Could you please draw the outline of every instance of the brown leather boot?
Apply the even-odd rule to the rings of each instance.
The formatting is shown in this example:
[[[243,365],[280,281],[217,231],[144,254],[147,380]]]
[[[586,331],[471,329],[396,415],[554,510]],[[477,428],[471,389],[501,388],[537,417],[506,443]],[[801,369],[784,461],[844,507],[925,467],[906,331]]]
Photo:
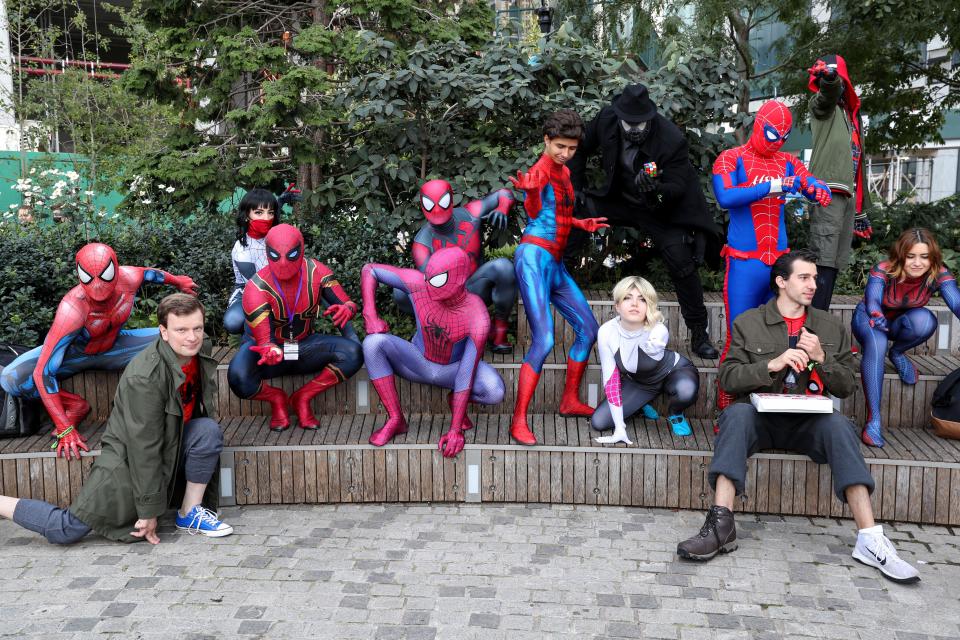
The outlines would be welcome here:
[[[705,561],[711,559],[719,553],[728,553],[737,549],[735,524],[733,514],[729,509],[715,505],[708,511],[705,522],[697,535],[678,544],[677,553],[682,558]]]

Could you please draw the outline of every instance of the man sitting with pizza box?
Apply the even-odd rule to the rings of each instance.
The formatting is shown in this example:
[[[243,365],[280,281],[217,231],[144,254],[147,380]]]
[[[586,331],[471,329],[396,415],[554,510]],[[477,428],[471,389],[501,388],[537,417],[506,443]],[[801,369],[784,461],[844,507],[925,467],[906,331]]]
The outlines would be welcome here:
[[[847,397],[855,390],[855,362],[850,350],[850,335],[835,316],[810,306],[816,289],[817,255],[806,248],[781,255],[771,267],[771,288],[777,296],[762,306],[744,312],[734,321],[729,352],[719,368],[720,387],[737,398],[719,417],[719,430],[708,478],[715,491],[715,503],[710,509],[700,533],[678,544],[677,554],[686,559],[705,560],[737,548],[735,524],[732,511],[735,495],[744,495],[747,459],[761,449],[785,449],[808,455],[816,464],[830,464],[836,497],[849,505],[859,531],[853,554],[855,560],[876,568],[890,580],[906,583],[919,581],[918,571],[899,557],[891,542],[884,536],[882,526],[875,523],[870,498],[875,484],[859,448],[858,429],[848,418],[828,407],[827,414],[804,405],[804,398],[785,399],[777,412],[770,412],[755,398],[760,410],[751,403],[751,394],[785,394]]]

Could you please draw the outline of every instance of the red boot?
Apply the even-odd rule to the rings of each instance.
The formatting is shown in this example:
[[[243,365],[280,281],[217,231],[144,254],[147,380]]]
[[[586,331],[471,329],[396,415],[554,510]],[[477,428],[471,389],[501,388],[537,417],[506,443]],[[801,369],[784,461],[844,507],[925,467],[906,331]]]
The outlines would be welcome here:
[[[318,394],[342,381],[342,377],[338,376],[333,370],[327,367],[317,376],[308,382],[290,396],[290,402],[298,416],[300,429],[314,430],[319,426],[319,421],[312,412],[311,401]]]
[[[393,374],[371,381],[380,398],[388,414],[388,419],[384,426],[374,432],[369,439],[369,443],[375,446],[384,446],[395,436],[407,432],[407,424],[401,411]]]
[[[474,426],[468,415],[465,414],[463,420],[461,427],[462,432],[473,428]],[[449,391],[447,395],[447,401],[452,413],[453,411],[453,391]]]
[[[282,431],[290,427],[290,423],[287,408],[288,400],[288,396],[282,389],[262,383],[260,388],[256,394],[249,399],[269,402],[271,406],[271,413],[270,430],[277,431]]]
[[[536,439],[528,425],[526,416],[528,407],[539,380],[540,374],[534,371],[529,364],[525,363],[520,368],[516,402],[511,424],[511,437],[522,445],[536,445]]]
[[[508,320],[495,317],[490,335],[489,341],[491,345],[491,350],[495,353],[502,354],[511,353],[513,349],[507,337],[508,327],[509,329]]]
[[[75,427],[79,427],[80,424],[92,409],[85,399],[78,395],[61,390],[57,394],[61,401],[65,414],[68,419]]]
[[[568,358],[565,386],[559,409],[560,415],[570,417],[576,417],[580,416],[587,417],[591,416],[595,409],[579,401],[579,390],[582,377],[587,365],[586,361],[578,362]]]

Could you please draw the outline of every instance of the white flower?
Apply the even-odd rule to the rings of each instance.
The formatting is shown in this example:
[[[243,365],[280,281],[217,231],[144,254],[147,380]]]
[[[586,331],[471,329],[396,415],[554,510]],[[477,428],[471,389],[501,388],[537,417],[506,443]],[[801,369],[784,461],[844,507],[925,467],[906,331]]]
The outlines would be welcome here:
[[[165,189],[165,186],[167,185],[162,184],[158,184],[158,187],[161,189]]]
[[[76,181],[79,179],[80,175],[76,172],[72,171],[69,171],[64,174],[68,179],[72,181]]]
[[[169,186],[164,190],[168,193],[172,193],[175,191],[175,187],[171,186]]]
[[[9,209],[16,209],[21,205],[19,205],[15,203],[9,205]]]
[[[152,200],[148,199],[144,199],[140,201],[142,202],[142,204],[148,205],[152,204]]]
[[[61,197],[62,193],[61,189],[57,188],[55,188],[51,194],[52,199],[57,199]]]
[[[50,170],[43,170],[40,174],[41,177],[49,175],[52,171]]]
[[[106,213],[105,211],[101,210],[98,214],[99,217],[101,218],[105,217]]]
[[[30,176],[31,175],[35,174],[36,170],[36,168],[35,167],[31,167],[29,171]]]
[[[67,186],[66,182],[62,180],[60,180],[55,183],[54,188],[57,189],[62,189]]]

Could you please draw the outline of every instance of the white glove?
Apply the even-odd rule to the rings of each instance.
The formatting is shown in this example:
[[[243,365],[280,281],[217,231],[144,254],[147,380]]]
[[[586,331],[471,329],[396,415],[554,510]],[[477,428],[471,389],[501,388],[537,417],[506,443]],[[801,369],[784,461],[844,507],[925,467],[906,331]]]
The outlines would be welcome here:
[[[602,444],[613,444],[621,442],[631,445],[634,443],[628,439],[625,427],[619,426],[615,428],[614,433],[610,436],[606,436],[595,438],[595,442]]]

